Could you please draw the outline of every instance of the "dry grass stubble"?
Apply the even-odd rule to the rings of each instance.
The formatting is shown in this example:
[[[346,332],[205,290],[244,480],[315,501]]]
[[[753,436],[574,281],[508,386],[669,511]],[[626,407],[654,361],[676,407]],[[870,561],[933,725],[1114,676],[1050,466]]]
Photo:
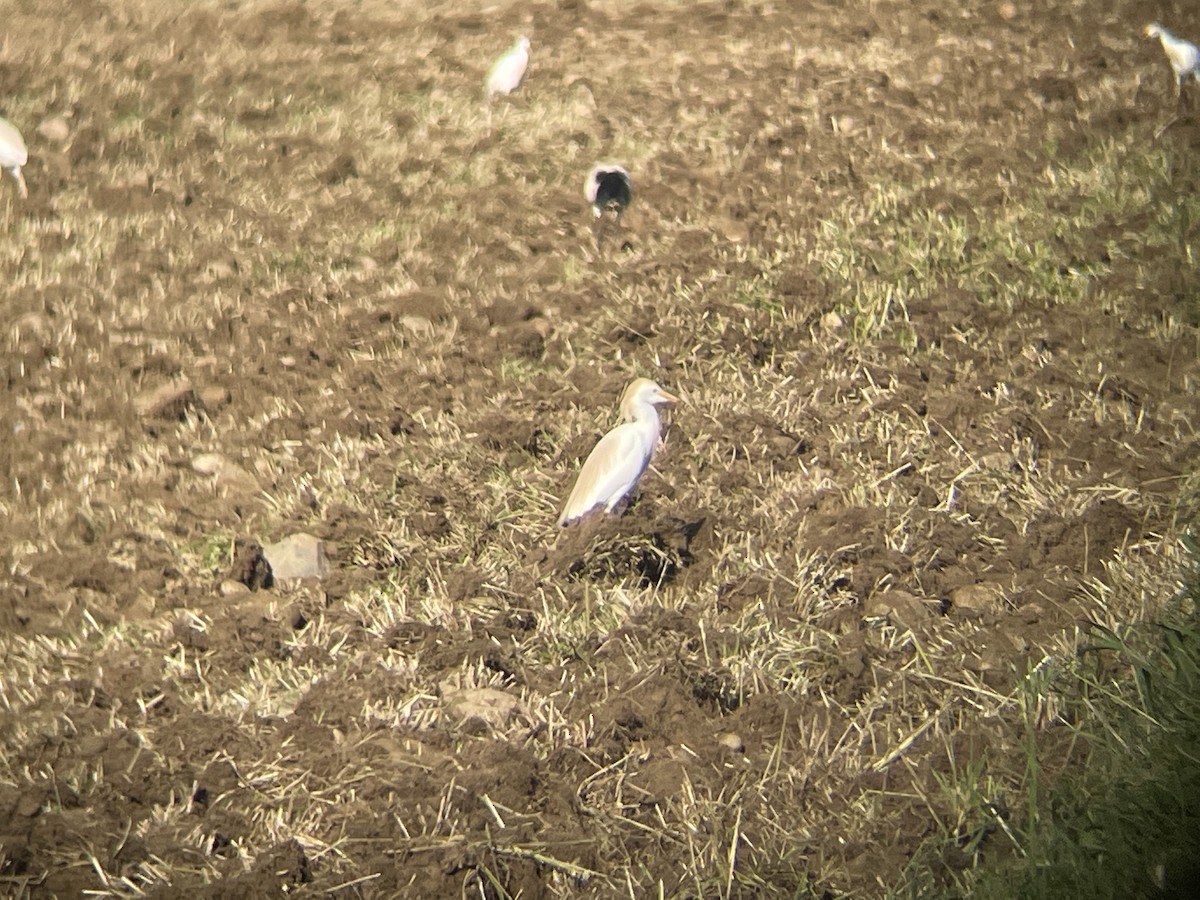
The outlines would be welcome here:
[[[15,17],[0,76],[14,121],[70,113],[67,145],[34,144],[29,206],[4,195],[6,314],[1,507],[5,516],[0,805],[9,812],[0,872],[12,894],[150,894],[209,884],[252,892],[353,890],[362,895],[729,895],[835,890],[874,896],[901,878],[923,839],[959,841],[951,872],[992,851],[1027,792],[1031,743],[1050,778],[1079,758],[1040,671],[1070,656],[1084,626],[1155,617],[1178,585],[1196,411],[1194,128],[1188,119],[1151,144],[1165,93],[1137,35],[1070,3],[1006,21],[986,6],[936,18],[905,8],[659,7],[632,21],[605,3],[503,9],[489,21],[445,7],[199,4],[170,15],[128,0],[77,32],[46,9]],[[632,374],[651,374],[684,398],[628,516],[559,535],[553,518],[572,477]],[[237,535],[272,539],[300,529],[329,540],[337,571],[324,585],[227,597],[217,591]],[[626,221],[630,249],[592,244],[578,176],[599,158],[624,161],[639,191]],[[529,81],[510,101],[482,105],[483,63],[521,29],[535,38]],[[231,482],[196,474],[189,461],[216,450],[241,467]],[[178,405],[147,412],[152,391],[186,377]],[[629,52],[595,53],[602,32]]]

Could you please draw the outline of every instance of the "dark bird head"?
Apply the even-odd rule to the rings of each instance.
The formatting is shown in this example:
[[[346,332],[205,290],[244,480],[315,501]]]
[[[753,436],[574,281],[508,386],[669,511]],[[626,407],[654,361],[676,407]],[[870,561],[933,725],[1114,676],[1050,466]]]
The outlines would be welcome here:
[[[614,210],[619,217],[632,200],[632,183],[628,172],[622,166],[611,164],[603,164],[595,167],[590,171],[585,182],[584,191],[586,199],[592,204],[597,219],[607,210]]]

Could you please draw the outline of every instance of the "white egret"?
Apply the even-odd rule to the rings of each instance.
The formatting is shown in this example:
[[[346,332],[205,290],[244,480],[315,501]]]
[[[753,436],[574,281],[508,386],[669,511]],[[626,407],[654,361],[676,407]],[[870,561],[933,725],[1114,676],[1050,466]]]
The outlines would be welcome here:
[[[1151,23],[1145,27],[1146,37],[1158,38],[1176,76],[1176,97],[1181,95],[1183,81],[1190,76],[1200,82],[1200,50],[1194,44],[1176,37],[1169,31],[1158,23]]]
[[[512,47],[499,57],[490,68],[486,82],[486,90],[488,97],[498,94],[509,94],[519,86],[525,74],[529,59],[530,39],[522,35]]]
[[[17,183],[20,198],[28,198],[28,189],[21,169],[27,162],[28,157],[26,145],[20,133],[14,125],[6,119],[0,117],[0,167],[10,172]]]
[[[655,382],[646,378],[637,378],[627,387],[619,404],[624,422],[610,431],[599,441],[582,466],[579,476],[558,520],[559,526],[564,526],[602,506],[606,512],[612,512],[622,500],[634,490],[649,464],[660,437],[661,427],[657,406],[676,402],[678,398],[668,393]]]
[[[613,164],[601,164],[594,167],[588,174],[584,187],[585,198],[593,205],[595,218],[599,219],[606,210],[614,210],[618,223],[625,209],[632,200],[632,184],[628,171],[621,166]]]

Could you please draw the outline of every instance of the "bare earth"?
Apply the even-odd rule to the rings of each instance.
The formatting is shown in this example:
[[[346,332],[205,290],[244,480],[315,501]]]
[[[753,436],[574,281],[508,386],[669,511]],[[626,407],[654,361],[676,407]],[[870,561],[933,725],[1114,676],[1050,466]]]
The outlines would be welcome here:
[[[1081,627],[1154,614],[1173,594],[1198,440],[1197,220],[1179,204],[1197,193],[1195,96],[1157,142],[1152,135],[1175,111],[1166,60],[1140,32],[1159,4],[1021,3],[559,3],[193,2],[13,0],[0,49],[0,108],[30,143],[29,200],[2,183],[0,449],[0,892],[15,896],[302,896],[431,897],[878,895],[912,874],[928,839],[978,829],[979,810],[1021,796],[1025,747],[1033,740],[1053,770],[1080,761],[1045,694],[1026,691],[1030,668],[1067,659]],[[559,533],[553,523],[581,459],[611,422],[621,388],[643,374],[683,397],[631,512]],[[326,541],[329,577],[252,590],[254,547],[303,531]],[[611,159],[631,169],[637,194],[623,227],[596,246],[580,186],[589,167]],[[488,106],[481,93],[487,63],[524,32],[534,47],[525,85]],[[1002,835],[942,862],[952,870],[1004,849]],[[965,801],[952,786],[974,764],[991,794]]]

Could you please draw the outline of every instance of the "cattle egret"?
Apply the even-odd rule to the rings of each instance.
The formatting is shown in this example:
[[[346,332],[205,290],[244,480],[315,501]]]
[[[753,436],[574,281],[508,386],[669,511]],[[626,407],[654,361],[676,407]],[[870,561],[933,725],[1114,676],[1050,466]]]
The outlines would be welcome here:
[[[674,402],[678,399],[647,378],[638,378],[629,385],[621,398],[620,409],[624,422],[607,433],[597,444],[583,465],[575,485],[558,520],[559,526],[565,526],[603,505],[606,512],[612,512],[623,499],[633,491],[649,463],[660,437],[661,426],[657,406]]]
[[[530,40],[522,35],[514,45],[495,61],[489,71],[486,83],[486,92],[489,97],[498,94],[509,94],[519,86],[526,71],[529,59]]]
[[[598,220],[606,210],[614,210],[618,223],[624,210],[632,200],[632,184],[628,171],[621,166],[612,164],[602,164],[594,167],[588,174],[584,188],[585,197],[593,205],[594,215]]]
[[[21,169],[27,162],[28,157],[25,143],[19,131],[6,119],[0,117],[0,167],[10,172],[17,183],[20,198],[28,198],[28,189]]]
[[[1146,37],[1158,38],[1176,76],[1176,96],[1180,97],[1183,81],[1190,75],[1200,83],[1200,49],[1188,41],[1176,37],[1158,23],[1151,23],[1145,27]]]

